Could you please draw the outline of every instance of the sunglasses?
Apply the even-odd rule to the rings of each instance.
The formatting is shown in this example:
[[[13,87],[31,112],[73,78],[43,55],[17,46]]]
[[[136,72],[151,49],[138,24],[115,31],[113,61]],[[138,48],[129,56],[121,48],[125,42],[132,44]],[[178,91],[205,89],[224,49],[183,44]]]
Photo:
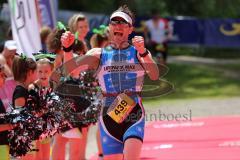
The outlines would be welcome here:
[[[111,19],[110,24],[115,25],[131,25],[125,21],[121,20],[112,20]]]

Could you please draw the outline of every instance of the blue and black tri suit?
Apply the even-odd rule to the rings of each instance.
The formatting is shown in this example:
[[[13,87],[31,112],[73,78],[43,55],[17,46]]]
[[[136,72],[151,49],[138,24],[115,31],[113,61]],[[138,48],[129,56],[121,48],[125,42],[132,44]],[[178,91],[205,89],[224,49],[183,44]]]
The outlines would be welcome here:
[[[103,49],[100,57],[100,61],[98,77],[99,83],[104,96],[103,101],[103,107],[100,118],[99,122],[101,139],[103,151],[103,155],[118,154],[123,153],[124,142],[129,138],[136,138],[143,141],[144,133],[144,127],[145,123],[144,118],[145,113],[142,104],[141,98],[139,94],[142,89],[143,81],[145,72],[142,66],[137,57],[137,50],[132,46],[127,47],[129,48],[119,50],[111,47],[107,47]],[[113,102],[118,95],[124,92],[135,101],[136,105],[127,117],[122,123],[117,123],[107,114],[109,107]]]

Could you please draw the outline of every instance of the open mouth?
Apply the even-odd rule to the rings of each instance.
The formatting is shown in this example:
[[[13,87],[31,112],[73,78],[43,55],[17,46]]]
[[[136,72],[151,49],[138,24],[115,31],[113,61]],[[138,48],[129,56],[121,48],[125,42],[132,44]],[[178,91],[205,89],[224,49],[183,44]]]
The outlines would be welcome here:
[[[114,36],[123,36],[123,33],[121,32],[114,32]]]
[[[41,78],[42,81],[46,81],[48,79],[46,78]]]

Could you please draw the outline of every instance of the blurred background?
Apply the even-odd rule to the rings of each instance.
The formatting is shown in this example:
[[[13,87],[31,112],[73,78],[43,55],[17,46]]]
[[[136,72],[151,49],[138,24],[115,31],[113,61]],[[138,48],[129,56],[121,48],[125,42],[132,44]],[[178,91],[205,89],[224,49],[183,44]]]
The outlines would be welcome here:
[[[21,52],[36,52],[41,49],[39,33],[43,26],[55,27],[57,20],[67,24],[69,18],[75,13],[84,13],[89,20],[90,28],[89,37],[93,34],[92,30],[102,24],[107,25],[111,12],[117,9],[120,5],[127,4],[131,10],[135,13],[135,32],[131,35],[143,35],[143,25],[145,21],[151,18],[151,12],[153,9],[159,11],[160,16],[168,20],[173,30],[172,36],[168,42],[168,53],[167,66],[169,70],[167,74],[161,79],[169,81],[174,86],[174,90],[170,94],[144,99],[146,105],[158,107],[162,104],[165,105],[176,101],[176,107],[179,108],[179,102],[183,102],[183,106],[189,106],[189,102],[195,101],[190,106],[198,106],[199,102],[193,100],[202,98],[202,102],[210,102],[204,106],[210,106],[213,108],[220,105],[219,100],[230,103],[233,100],[232,106],[240,105],[238,102],[240,90],[240,7],[240,0],[187,0],[183,1],[171,0],[147,0],[149,1],[141,0],[82,0],[78,1],[74,0],[48,0],[25,1],[21,0],[0,0],[0,42],[2,47],[5,40],[13,38],[18,40],[21,36],[25,43],[25,47],[21,47]],[[36,28],[32,24],[28,31],[29,32],[35,31],[30,36],[24,37],[26,33],[21,33],[21,29],[28,25],[27,20],[32,18],[36,13]],[[230,110],[229,112],[233,114],[239,114],[234,110]],[[11,27],[13,35],[8,31]],[[35,48],[25,48],[35,45]],[[223,110],[216,109],[216,113]],[[229,110],[225,108],[223,112],[227,112]],[[31,41],[28,46],[28,40]],[[31,11],[32,17],[30,16]]]
[[[154,113],[160,110],[164,113],[174,114],[177,113],[188,113],[190,109],[193,117],[201,117],[221,115],[240,115],[240,0],[183,0],[185,1],[174,0],[74,0],[0,0],[0,43],[2,48],[5,40],[13,38],[19,40],[20,36],[23,42],[26,42],[24,47],[20,47],[20,52],[26,52],[30,53],[37,52],[41,47],[39,32],[44,25],[54,29],[58,20],[66,24],[69,18],[75,13],[84,13],[88,19],[90,26],[89,38],[93,34],[92,30],[102,24],[108,25],[109,15],[121,5],[127,4],[131,10],[135,13],[136,18],[134,35],[143,35],[143,25],[145,21],[151,18],[151,10],[158,10],[161,17],[168,20],[173,32],[171,37],[168,42],[168,57],[166,65],[169,69],[168,73],[161,79],[171,83],[175,88],[169,93],[164,95],[149,97],[143,100],[147,113]],[[30,20],[36,25],[26,29],[32,34],[21,33],[21,30],[28,25],[28,20]],[[92,147],[93,151],[88,150],[88,156],[97,150]],[[158,95],[158,90],[153,87],[153,91]],[[96,142],[90,142],[93,147]],[[11,28],[13,34],[8,30]]]

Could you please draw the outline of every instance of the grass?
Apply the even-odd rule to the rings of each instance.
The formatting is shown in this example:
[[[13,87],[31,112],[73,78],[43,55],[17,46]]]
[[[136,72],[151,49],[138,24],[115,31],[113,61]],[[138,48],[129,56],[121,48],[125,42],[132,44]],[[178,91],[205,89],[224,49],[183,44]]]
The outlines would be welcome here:
[[[226,64],[218,65],[218,67],[230,70],[235,72],[239,72],[237,73],[240,74],[240,63],[238,64]]]
[[[158,97],[152,98],[145,98],[144,101],[146,103],[157,103],[161,101],[169,101],[182,99],[205,98],[212,98],[231,97],[240,95],[240,79],[233,79],[225,76],[220,72],[215,70],[211,67],[205,66],[197,66],[182,64],[169,64],[169,71],[165,77],[162,78],[174,85],[174,90],[172,93]],[[235,66],[229,65],[229,69],[235,68],[239,65]],[[148,86],[144,86],[144,90],[151,88]]]
[[[193,47],[175,46],[171,45],[170,47],[169,45],[169,55],[183,55],[190,56],[205,57],[210,58],[227,59],[231,59],[236,58],[240,59],[240,53],[239,55],[240,49],[240,48],[211,48],[197,47]]]

